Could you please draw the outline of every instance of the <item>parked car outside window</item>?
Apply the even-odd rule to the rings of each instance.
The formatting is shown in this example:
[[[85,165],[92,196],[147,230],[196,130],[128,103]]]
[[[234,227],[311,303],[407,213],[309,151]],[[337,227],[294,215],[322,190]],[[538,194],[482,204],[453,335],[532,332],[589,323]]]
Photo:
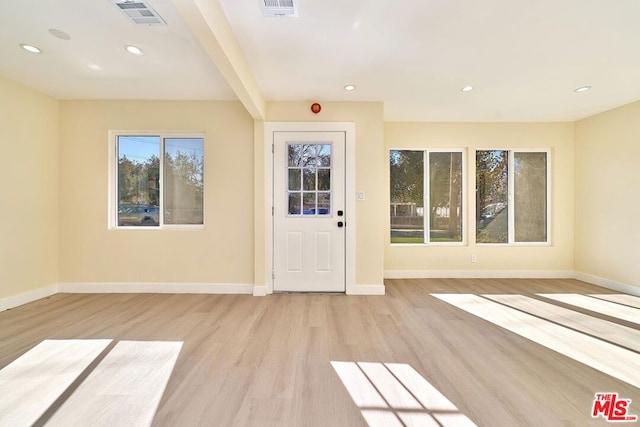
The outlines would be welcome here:
[[[126,205],[120,205],[118,211],[118,226],[159,226],[159,206],[141,205],[132,205],[128,204]]]

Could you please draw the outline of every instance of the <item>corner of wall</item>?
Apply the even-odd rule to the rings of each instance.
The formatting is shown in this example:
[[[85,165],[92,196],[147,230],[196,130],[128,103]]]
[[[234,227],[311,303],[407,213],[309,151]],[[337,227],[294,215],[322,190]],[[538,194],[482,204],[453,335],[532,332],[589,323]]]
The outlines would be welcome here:
[[[59,280],[59,169],[60,148],[59,143],[59,101],[38,91],[0,76],[0,113],[3,119],[2,130],[4,139],[11,142],[3,146],[3,155],[8,159],[19,159],[19,161],[6,161],[0,171],[0,180],[12,183],[2,195],[2,203],[17,208],[4,210],[0,216],[0,252],[2,256],[3,267],[0,271],[0,298],[20,298],[24,294],[38,293],[42,289],[48,289]]]

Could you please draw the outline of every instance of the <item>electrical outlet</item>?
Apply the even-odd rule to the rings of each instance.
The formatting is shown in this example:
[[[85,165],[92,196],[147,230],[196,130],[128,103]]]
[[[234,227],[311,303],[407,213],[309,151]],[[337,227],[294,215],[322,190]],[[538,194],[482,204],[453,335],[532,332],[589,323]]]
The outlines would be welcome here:
[[[477,256],[474,254],[472,254],[471,257],[471,261],[472,263],[476,263],[477,261]]]

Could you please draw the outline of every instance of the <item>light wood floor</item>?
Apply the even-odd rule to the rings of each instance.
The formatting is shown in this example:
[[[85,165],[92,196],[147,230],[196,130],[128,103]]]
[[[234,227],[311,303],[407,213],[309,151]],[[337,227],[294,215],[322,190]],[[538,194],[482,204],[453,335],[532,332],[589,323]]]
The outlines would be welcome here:
[[[281,294],[264,297],[238,295],[88,294],[61,294],[0,313],[0,371],[45,339],[113,339],[109,348],[126,341],[183,343],[152,422],[156,426],[375,426],[388,419],[391,425],[412,425],[410,419],[441,419],[440,424],[418,422],[414,425],[458,425],[445,420],[472,421],[480,426],[607,426],[605,420],[590,418],[595,392],[618,392],[621,398],[633,399],[629,413],[640,416],[640,389],[634,384],[640,371],[638,298],[612,296],[616,292],[571,280],[475,280],[431,279],[427,280],[386,280],[387,296],[377,297],[311,294]],[[543,296],[547,294],[578,294],[606,304],[605,314]],[[69,412],[71,389],[40,417],[36,425],[52,424],[59,407]],[[561,342],[538,344],[536,336],[552,338],[559,327],[563,328]],[[343,384],[339,371],[354,373],[355,384]],[[80,392],[83,381],[92,382],[88,371],[72,385]],[[429,391],[438,394],[433,405],[419,395]],[[476,298],[481,298],[481,309],[499,319],[480,317]],[[477,305],[472,308],[452,304],[465,298]],[[606,372],[609,351],[616,356],[614,365]],[[378,393],[375,403],[367,403],[367,393]],[[90,426],[96,419],[89,417],[81,425]],[[357,382],[369,380],[367,388]],[[617,305],[622,315],[616,318]]]

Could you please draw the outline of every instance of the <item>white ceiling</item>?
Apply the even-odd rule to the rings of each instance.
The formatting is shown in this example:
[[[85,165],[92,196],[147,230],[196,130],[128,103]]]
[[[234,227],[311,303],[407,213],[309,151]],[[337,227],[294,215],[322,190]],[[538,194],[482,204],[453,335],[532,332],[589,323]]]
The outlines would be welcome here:
[[[110,0],[0,0],[0,74],[60,99],[219,99],[223,100],[236,99],[235,95],[179,16],[171,0],[151,0],[150,4],[169,25],[163,26],[141,26],[133,24]],[[43,54],[29,54],[18,47],[21,42],[31,44],[43,49]],[[47,31],[52,28],[60,29],[72,37],[69,41],[57,39]],[[144,56],[136,57],[125,51],[124,46],[130,44],[143,48]],[[89,68],[90,63],[99,66],[100,71]]]
[[[401,2],[389,0],[298,0],[299,18],[270,18],[262,16],[259,0],[219,0],[266,100],[345,101],[384,101],[386,121],[554,121],[575,120],[640,99],[640,0],[418,0]],[[0,0],[0,73],[58,98],[197,99],[236,99],[234,94],[177,13],[171,0],[148,0],[168,23],[165,27],[134,26],[109,0]],[[18,43],[33,43],[45,51],[40,55],[27,54],[18,47]],[[145,50],[143,57],[133,57],[122,48],[126,44],[136,44]],[[70,41],[59,40],[47,32],[55,27],[73,36]],[[575,88],[589,84],[593,90],[575,94]],[[345,84],[356,84],[357,90],[348,93],[342,89]],[[461,87],[472,84],[474,91],[462,94]],[[99,72],[88,68],[89,62],[103,67]]]

